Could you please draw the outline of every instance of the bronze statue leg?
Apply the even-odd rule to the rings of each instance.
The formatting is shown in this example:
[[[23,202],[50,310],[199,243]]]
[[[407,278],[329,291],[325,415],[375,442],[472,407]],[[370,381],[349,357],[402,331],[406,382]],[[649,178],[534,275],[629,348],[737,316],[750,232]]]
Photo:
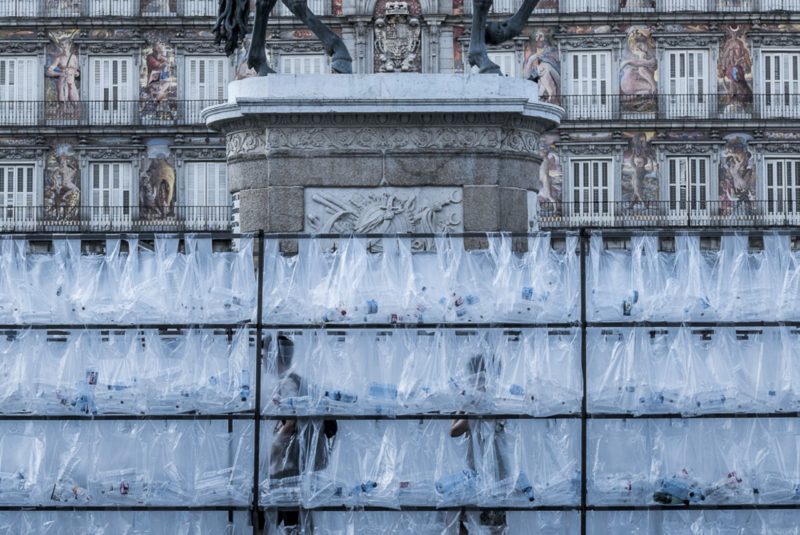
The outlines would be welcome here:
[[[276,72],[268,65],[265,49],[265,43],[267,27],[270,13],[278,0],[257,0],[255,9],[256,13],[252,38],[248,54],[248,66],[256,70],[259,76],[263,76]]]
[[[352,59],[344,43],[340,37],[323,23],[308,8],[306,0],[282,0],[289,10],[296,16],[319,38],[323,45],[327,54],[332,57],[331,65],[333,72],[347,74],[352,73]]]
[[[492,0],[473,0],[473,9],[471,33],[468,57],[469,65],[478,67],[480,73],[502,74],[499,66],[492,62],[487,55],[486,40],[486,29],[488,13],[492,4]]]
[[[525,27],[532,12],[540,0],[524,0],[522,4],[515,14],[505,21],[501,22],[489,22],[486,27],[485,38],[488,43],[494,45],[500,44],[520,35]]]

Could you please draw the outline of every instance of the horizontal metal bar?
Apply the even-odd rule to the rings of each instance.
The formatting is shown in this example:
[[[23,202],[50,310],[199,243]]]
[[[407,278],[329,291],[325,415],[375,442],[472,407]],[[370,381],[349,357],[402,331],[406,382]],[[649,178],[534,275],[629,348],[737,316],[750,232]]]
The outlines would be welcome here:
[[[166,414],[99,414],[95,415],[77,414],[52,414],[48,415],[38,414],[0,414],[0,421],[90,421],[94,420],[103,421],[122,421],[126,420],[141,421],[155,420],[159,421],[186,420],[206,421],[215,420],[236,420],[253,421],[256,415],[251,411],[246,413],[212,414],[190,413]]]
[[[606,322],[602,321],[598,322],[593,321],[587,322],[587,328],[595,328],[597,329],[608,328],[717,328],[758,327],[796,327],[800,326],[800,321],[754,321],[744,320],[742,321],[640,321],[622,322],[616,321]]]
[[[800,503],[794,503],[792,504],[695,504],[686,506],[684,505],[629,505],[587,506],[587,510],[596,512],[633,511],[677,511],[698,510],[702,511],[717,510],[728,510],[732,511],[741,510],[796,510],[800,509]]]
[[[394,414],[345,414],[327,413],[311,415],[273,414],[262,414],[261,419],[273,421],[292,419],[301,420],[324,419],[347,420],[450,420],[454,419],[495,420],[502,419],[535,420],[580,419],[582,414],[578,412],[549,415],[535,415],[515,413],[480,414],[470,413],[465,414],[447,413]]]
[[[38,324],[27,323],[23,324],[0,324],[0,330],[6,331],[27,330],[48,330],[57,331],[62,330],[66,331],[71,330],[167,330],[184,329],[207,330],[237,330],[243,328],[255,328],[255,324],[250,322],[242,322],[238,323],[158,323],[150,324],[122,323],[118,324],[108,323]]]
[[[352,506],[336,505],[326,505],[312,508],[260,505],[258,510],[267,511],[315,511],[346,512],[355,511],[378,512],[451,511],[580,511],[580,505],[568,505],[514,506],[491,507],[483,506],[461,506],[405,505],[397,507],[391,507],[367,505]]]
[[[758,419],[781,418],[796,418],[800,417],[800,412],[792,411],[785,412],[767,412],[761,413],[757,412],[725,413],[702,413],[694,414],[672,413],[633,414],[629,413],[591,413],[587,414],[587,419],[610,419],[612,420],[625,419],[648,420],[653,419]]]
[[[250,506],[234,505],[187,505],[183,506],[179,505],[93,505],[77,506],[55,505],[0,505],[0,511],[18,511],[23,512],[54,511],[77,512],[85,511],[88,512],[111,511],[174,511],[178,512],[185,511],[250,511]]]
[[[396,323],[313,323],[297,324],[263,323],[262,328],[269,330],[369,330],[400,330],[404,329],[431,330],[439,329],[458,330],[487,329],[531,329],[535,328],[564,329],[577,328],[580,324],[576,322],[558,323],[529,323],[523,322],[519,323],[503,322],[464,323],[454,322],[424,323],[407,323],[400,322]]]

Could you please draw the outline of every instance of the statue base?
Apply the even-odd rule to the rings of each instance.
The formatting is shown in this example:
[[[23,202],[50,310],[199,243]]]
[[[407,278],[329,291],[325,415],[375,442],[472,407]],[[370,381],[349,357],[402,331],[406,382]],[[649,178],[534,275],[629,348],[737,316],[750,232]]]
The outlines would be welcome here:
[[[243,233],[262,229],[268,232],[372,233],[492,231],[528,232],[536,212],[536,187],[540,162],[538,144],[541,133],[557,125],[563,114],[562,108],[538,102],[538,88],[533,82],[490,75],[374,74],[370,75],[272,75],[230,83],[228,102],[203,111],[208,126],[227,135],[227,165],[230,190],[238,201],[239,228]]]

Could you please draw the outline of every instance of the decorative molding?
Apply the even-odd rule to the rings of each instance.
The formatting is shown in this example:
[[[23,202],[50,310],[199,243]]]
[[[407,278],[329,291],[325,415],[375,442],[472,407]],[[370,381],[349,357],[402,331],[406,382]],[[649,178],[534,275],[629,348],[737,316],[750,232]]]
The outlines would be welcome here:
[[[604,155],[608,155],[612,156],[625,149],[628,145],[628,141],[613,141],[609,142],[569,142],[571,143],[557,142],[555,145],[566,155],[579,157],[581,156]]]
[[[170,147],[176,158],[180,160],[213,160],[224,161],[226,158],[226,148],[221,146],[196,146],[174,145]]]
[[[84,161],[93,160],[122,161],[131,161],[135,167],[138,166],[138,161],[145,150],[145,146],[110,146],[106,145],[98,146],[80,146],[77,147],[80,155]]]
[[[134,53],[138,54],[145,41],[143,40],[93,39],[84,39],[76,38],[74,43],[79,46],[81,54],[125,54]]]
[[[623,34],[555,34],[553,37],[562,47],[572,49],[606,49],[615,47],[621,44],[626,35]]]
[[[442,233],[463,231],[463,209],[461,187],[421,187],[417,188],[383,187],[379,188],[306,188],[304,192],[305,232],[318,233]],[[412,249],[419,250],[429,249],[433,244],[427,240],[412,241]]]
[[[0,151],[0,160],[30,160],[39,161],[43,158],[45,151],[48,147],[36,146],[12,146],[3,147]]]
[[[211,40],[206,40],[184,39],[186,40],[173,39],[171,42],[175,48],[176,53],[220,55],[224,54],[223,48],[221,46],[217,45]]]
[[[263,130],[246,130],[231,133],[227,135],[227,140],[226,155],[228,159],[251,155],[264,156],[266,147],[265,136]]]
[[[706,48],[714,45],[718,45],[725,35],[721,32],[685,32],[681,33],[673,32],[659,32],[651,34],[658,45],[669,47],[687,47]]]
[[[800,46],[800,34],[797,32],[753,33],[749,34],[752,42],[755,47],[796,47]]]
[[[279,54],[318,54],[325,53],[324,47],[320,41],[316,40],[308,40],[304,39],[300,40],[273,39],[267,41],[266,46],[271,52]]]
[[[417,59],[421,41],[421,31],[419,18],[412,16],[407,2],[400,0],[389,0],[384,6],[384,13],[374,21],[374,38],[376,55],[375,68],[376,72],[414,72],[420,68],[420,63]]]
[[[763,153],[776,154],[800,154],[800,145],[797,141],[785,140],[777,141],[773,140],[767,141],[757,141],[753,140],[748,144],[753,148]]]
[[[0,41],[0,54],[6,55],[37,54],[43,52],[48,42],[47,39],[28,40],[16,39],[5,39]]]
[[[719,149],[724,143],[722,142],[693,142],[673,141],[669,142],[653,140],[652,145],[661,151],[668,154],[691,154],[706,155]]]

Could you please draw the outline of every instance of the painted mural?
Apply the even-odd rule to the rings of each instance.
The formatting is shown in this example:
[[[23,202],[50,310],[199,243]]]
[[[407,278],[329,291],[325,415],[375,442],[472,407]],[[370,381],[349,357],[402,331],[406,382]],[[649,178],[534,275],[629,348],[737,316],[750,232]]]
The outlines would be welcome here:
[[[540,0],[534,9],[534,11],[558,11],[558,0]]]
[[[655,112],[657,104],[657,71],[656,48],[651,29],[647,27],[632,26],[628,30],[620,61],[619,85],[621,96],[620,106],[622,111],[633,112]]]
[[[453,39],[454,61],[454,72],[460,73],[464,73],[464,60],[462,46],[460,39],[465,33],[465,28],[461,26],[453,26]]]
[[[559,215],[561,211],[563,180],[563,173],[557,148],[555,144],[559,139],[558,134],[546,134],[541,137],[539,145],[542,162],[539,168],[538,186],[539,192],[538,197],[540,213],[544,215]]]
[[[523,74],[525,79],[533,78],[538,79],[538,83],[540,100],[554,104],[559,104],[559,99],[561,84],[561,67],[558,49],[553,39],[551,29],[535,29],[525,51],[526,56]]]
[[[721,111],[727,113],[738,112],[752,112],[753,98],[752,81],[752,55],[747,40],[748,25],[730,25],[724,27],[725,37],[720,46],[718,62],[718,91],[720,95],[720,103]]]
[[[73,40],[80,30],[69,30],[67,31],[53,31],[49,33],[49,42],[46,48],[45,95],[47,117],[51,119],[77,120],[80,116],[80,68],[77,48]]]
[[[174,49],[170,46],[166,36],[154,32],[145,36],[147,44],[143,50],[143,58],[140,74],[140,87],[141,115],[143,122],[151,121],[156,122],[173,120],[176,114],[177,84],[175,57]]]
[[[71,219],[77,217],[80,204],[80,169],[77,156],[72,146],[67,143],[57,143],[49,153],[44,170],[43,197],[45,217],[55,219]]]
[[[720,154],[719,175],[719,188],[720,200],[723,201],[722,210],[732,211],[741,208],[736,204],[756,200],[756,181],[755,158],[749,147],[749,141],[753,140],[749,134],[737,133],[725,136],[726,143]]]
[[[159,219],[174,216],[174,207],[176,184],[176,175],[174,159],[169,148],[169,141],[165,139],[152,139],[147,142],[147,151],[141,165],[141,173],[139,179],[139,200],[141,216],[146,219]]]
[[[623,152],[621,186],[622,200],[628,208],[635,210],[647,208],[647,203],[659,200],[659,187],[657,158],[655,148],[651,145],[651,141],[655,136],[655,132],[636,132],[624,134],[631,139],[628,146]]]
[[[244,40],[241,46],[238,47],[234,53],[235,55],[235,63],[236,67],[234,76],[235,80],[239,80],[256,76],[256,71],[247,65],[247,58],[251,40],[249,35]],[[268,54],[267,59],[269,63],[271,59]]]
[[[641,11],[646,10],[654,10],[656,6],[655,5],[655,0],[619,0],[619,6],[621,10]]]

